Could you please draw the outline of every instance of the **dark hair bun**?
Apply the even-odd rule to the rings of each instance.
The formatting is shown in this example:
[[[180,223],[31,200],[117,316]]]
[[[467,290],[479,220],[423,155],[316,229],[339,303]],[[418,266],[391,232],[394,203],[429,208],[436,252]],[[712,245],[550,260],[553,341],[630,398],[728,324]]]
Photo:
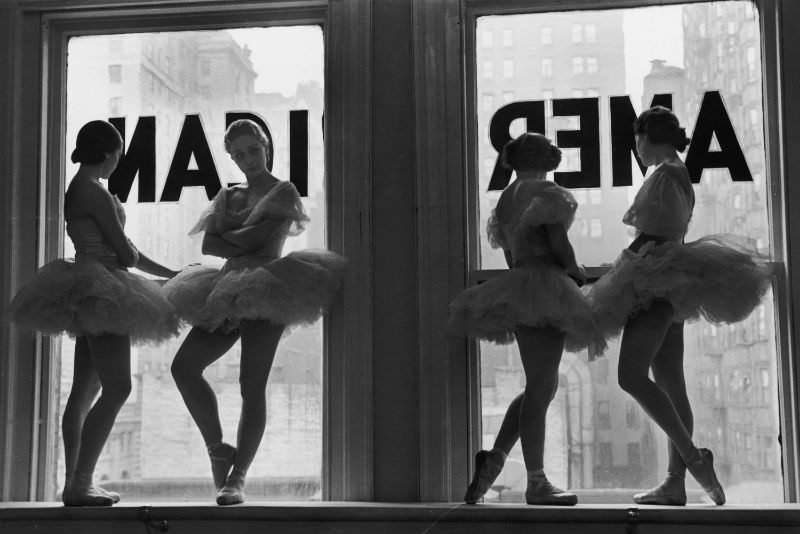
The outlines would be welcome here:
[[[681,127],[675,114],[667,108],[662,106],[654,106],[639,115],[635,121],[633,126],[635,134],[644,135],[651,144],[671,144],[677,151],[682,152],[686,149],[690,141],[687,137],[685,128]]]
[[[71,160],[75,163],[94,164],[98,164],[103,162],[108,154],[112,154],[117,150],[122,148],[123,141],[121,135],[113,125],[105,121],[96,120],[89,122],[82,126],[77,135],[76,142],[76,146],[71,155]]]
[[[508,142],[503,148],[501,155],[501,164],[516,171],[523,170],[533,170],[549,172],[557,168],[561,161],[561,150],[550,142],[548,138],[539,133],[527,132]]]

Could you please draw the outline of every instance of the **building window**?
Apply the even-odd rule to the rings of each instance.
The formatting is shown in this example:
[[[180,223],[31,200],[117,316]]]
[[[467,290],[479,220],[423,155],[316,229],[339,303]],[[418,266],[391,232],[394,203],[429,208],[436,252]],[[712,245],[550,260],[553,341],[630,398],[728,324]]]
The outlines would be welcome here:
[[[748,81],[755,79],[759,73],[759,67],[757,63],[756,47],[753,45],[746,47],[746,57],[747,71]]]
[[[611,420],[609,402],[607,401],[598,401],[596,405],[596,415],[599,428],[606,429],[611,428]]]
[[[503,101],[505,104],[513,102],[515,98],[515,93],[512,91],[504,91],[502,94]]]
[[[482,75],[484,79],[492,79],[494,74],[494,66],[493,62],[489,61],[485,61],[482,65]]]
[[[769,403],[771,399],[770,390],[770,375],[769,370],[765,368],[761,368],[759,371],[760,399],[761,403],[765,404]]]
[[[598,73],[598,62],[597,57],[590,56],[586,58],[586,69],[588,73]]]
[[[592,218],[590,222],[590,237],[595,238],[602,236],[602,220],[598,218]]]
[[[122,115],[122,97],[111,97],[109,100],[108,112],[111,117],[118,117]]]
[[[581,237],[585,237],[588,233],[588,225],[586,220],[582,218],[578,218],[580,219],[576,219],[571,230],[572,232]]]
[[[503,46],[505,47],[509,47],[513,46],[513,30],[508,28],[503,30],[502,36]]]
[[[494,110],[494,94],[487,93],[482,95],[482,107],[483,111],[489,112]]]
[[[576,23],[572,24],[571,31],[571,39],[572,43],[580,43],[582,40],[582,25]]]
[[[119,64],[113,64],[108,66],[108,72],[109,82],[112,83],[118,84],[122,82],[122,66]]]
[[[597,26],[594,24],[586,24],[584,27],[585,36],[586,38],[586,42],[592,44],[597,42]]]
[[[540,44],[552,44],[552,38],[553,36],[552,31],[552,27],[543,27],[540,31]]]
[[[552,58],[542,58],[542,77],[552,77],[553,75]]]
[[[493,48],[493,31],[487,30],[482,33],[481,38],[482,46],[485,48]]]
[[[637,404],[629,400],[626,404],[626,424],[627,428],[631,429],[635,429],[639,427],[639,418],[640,420],[639,408]]]
[[[511,59],[506,59],[502,61],[503,73],[504,78],[514,78],[514,61]]]
[[[584,71],[584,58],[580,56],[572,56],[572,74],[582,74]]]

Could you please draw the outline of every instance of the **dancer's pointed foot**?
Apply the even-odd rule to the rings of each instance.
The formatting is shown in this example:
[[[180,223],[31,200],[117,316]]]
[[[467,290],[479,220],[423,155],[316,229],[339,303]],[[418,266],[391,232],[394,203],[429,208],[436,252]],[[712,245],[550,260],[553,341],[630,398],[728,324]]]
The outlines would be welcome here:
[[[233,470],[228,477],[223,487],[218,491],[216,501],[218,505],[230,505],[243,503],[245,498],[244,489],[244,484],[245,474],[237,470]]]
[[[636,504],[655,505],[680,506],[686,505],[687,499],[685,488],[685,477],[672,473],[668,473],[667,478],[658,486],[646,492],[635,494],[633,500]]]
[[[723,489],[717,478],[713,465],[713,455],[711,451],[704,448],[698,449],[699,458],[691,461],[686,462],[687,468],[715,504],[722,505],[727,501]]]
[[[237,450],[232,445],[222,442],[207,446],[208,453],[211,463],[212,473],[215,487],[218,491],[224,486],[236,456]]]
[[[499,452],[482,450],[476,454],[474,475],[465,495],[464,500],[467,504],[475,504],[478,500],[484,496],[502,470],[504,463],[504,459]]]
[[[538,476],[528,479],[528,484],[525,496],[527,504],[536,505],[554,505],[571,506],[577,504],[578,500],[575,494],[553,486],[545,476]]]
[[[102,490],[92,484],[92,475],[84,473],[71,473],[67,478],[62,494],[62,500],[65,506],[111,506],[115,502],[110,494]]]
[[[106,489],[99,486],[94,486],[97,490],[106,494],[111,498],[114,504],[118,503],[120,501],[121,497],[119,493],[112,491]]]

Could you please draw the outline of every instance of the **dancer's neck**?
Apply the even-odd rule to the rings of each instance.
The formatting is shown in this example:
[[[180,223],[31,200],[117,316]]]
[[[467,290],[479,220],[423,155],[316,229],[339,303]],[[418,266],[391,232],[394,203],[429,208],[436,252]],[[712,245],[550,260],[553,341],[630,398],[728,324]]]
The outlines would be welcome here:
[[[522,180],[530,180],[535,181],[539,180],[541,181],[545,180],[547,172],[542,171],[534,170],[525,170],[521,171],[517,171],[517,179]]]

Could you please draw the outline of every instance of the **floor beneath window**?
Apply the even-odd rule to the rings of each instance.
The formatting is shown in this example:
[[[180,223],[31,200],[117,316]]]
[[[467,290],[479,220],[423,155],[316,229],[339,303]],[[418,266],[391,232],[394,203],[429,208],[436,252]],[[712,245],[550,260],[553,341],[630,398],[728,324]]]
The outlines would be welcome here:
[[[575,507],[536,507],[506,504],[474,505],[438,503],[429,504],[357,503],[251,503],[230,507],[207,506],[176,503],[152,505],[145,503],[128,503],[110,508],[66,508],[57,503],[13,503],[0,503],[0,531],[14,534],[81,533],[198,533],[232,534],[262,532],[289,534],[397,534],[404,533],[425,534],[476,533],[519,534],[523,532],[586,534],[614,533],[625,534],[704,534],[708,533],[741,534],[800,534],[800,505],[769,505],[754,507],[739,505],[714,506],[694,505],[680,508],[651,506],[638,508],[621,505],[579,505]]]

